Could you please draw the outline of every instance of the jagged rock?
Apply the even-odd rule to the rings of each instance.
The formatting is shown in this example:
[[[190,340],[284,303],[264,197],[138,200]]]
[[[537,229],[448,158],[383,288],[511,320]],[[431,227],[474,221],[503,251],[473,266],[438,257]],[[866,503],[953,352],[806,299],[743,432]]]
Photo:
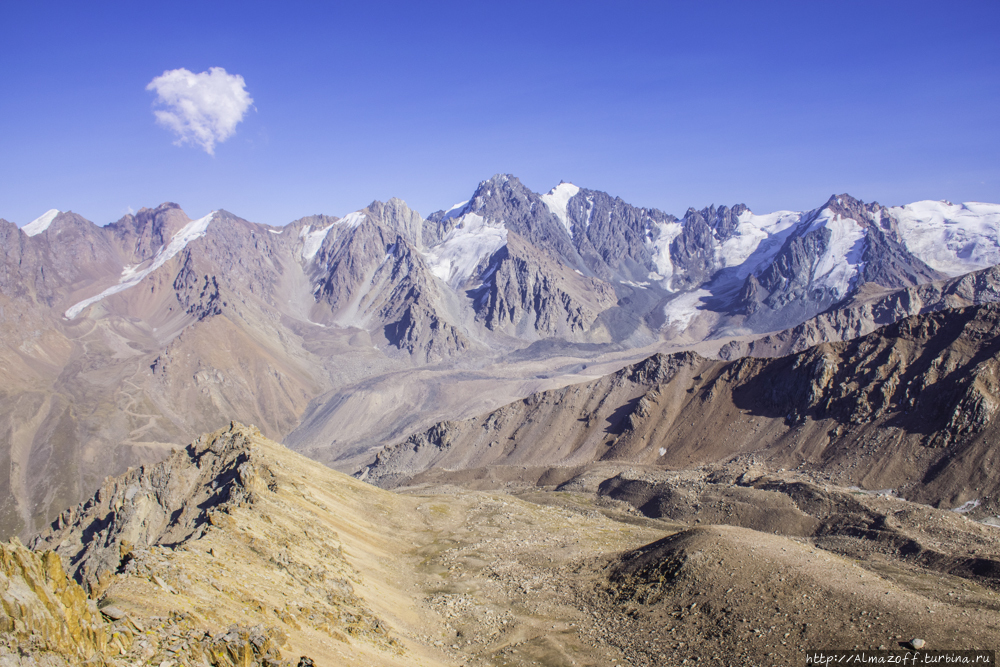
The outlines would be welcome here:
[[[347,560],[339,534],[330,525],[342,520],[318,497],[330,493],[378,491],[310,461],[263,437],[257,428],[233,423],[173,452],[166,460],[106,481],[91,500],[68,511],[32,542],[38,548],[53,547],[47,558],[69,570],[83,585],[72,584],[82,597],[86,587],[112,623],[108,630],[110,656],[127,655],[133,664],[159,664],[165,660],[222,667],[291,667],[281,656],[280,647],[301,645],[304,637],[321,636],[350,645],[358,642],[394,657],[402,650],[386,622],[373,613],[357,569]],[[99,607],[90,602],[92,615],[100,621]]]
[[[70,564],[70,574],[88,590],[99,591],[102,587],[102,580],[124,568],[134,550],[181,542],[205,530],[227,506],[252,502],[254,495],[273,492],[273,473],[256,457],[251,438],[260,436],[259,431],[232,423],[228,431],[203,437],[157,464],[144,466],[107,481],[86,504],[65,510],[49,529],[39,534],[30,544],[33,549],[52,548]]]
[[[523,337],[532,335],[561,336],[571,339],[590,331],[599,313],[612,305],[615,300],[612,290],[598,280],[585,277],[558,265],[545,255],[534,250],[515,233],[509,233],[507,246],[494,256],[488,281],[475,295],[479,304],[477,316],[489,329]]]
[[[40,653],[51,652],[70,660],[84,661],[103,654],[107,646],[108,636],[103,620],[90,606],[84,590],[65,573],[60,557],[52,551],[34,552],[25,547],[16,538],[0,546],[0,633],[13,638],[20,644]]]

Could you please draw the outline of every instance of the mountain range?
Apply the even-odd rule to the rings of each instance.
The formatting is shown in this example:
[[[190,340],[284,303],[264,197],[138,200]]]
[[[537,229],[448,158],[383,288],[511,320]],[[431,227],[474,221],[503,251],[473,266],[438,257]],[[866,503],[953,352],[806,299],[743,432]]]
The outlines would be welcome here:
[[[248,422],[305,454],[349,472],[363,469],[383,447],[442,420],[471,417],[528,395],[612,372],[652,354],[690,348],[711,355],[771,354],[858,335],[917,312],[992,301],[996,293],[990,267],[1000,261],[1000,205],[930,202],[890,208],[839,194],[811,211],[756,215],[742,205],[689,209],[681,218],[564,182],[540,196],[512,176],[499,175],[479,184],[468,201],[424,218],[395,198],[340,217],[315,215],[278,227],[256,224],[220,210],[192,220],[174,203],[143,210],[101,228],[71,212],[51,211],[23,227],[0,221],[0,308],[3,427],[0,447],[0,528],[26,537],[96,489],[106,475],[158,460],[176,443],[190,440],[233,418]]]
[[[891,208],[837,194],[811,211],[755,214],[743,205],[690,209],[680,218],[564,182],[542,195],[501,174],[479,184],[469,200],[423,217],[396,198],[338,217],[314,215],[277,227],[253,223],[220,209],[194,220],[170,202],[100,227],[71,212],[50,211],[22,227],[0,220],[0,531],[0,664],[304,667],[342,665],[570,665],[795,664],[807,648],[992,648],[1000,634],[1000,462],[996,452],[1000,387],[1000,205],[925,201]]]

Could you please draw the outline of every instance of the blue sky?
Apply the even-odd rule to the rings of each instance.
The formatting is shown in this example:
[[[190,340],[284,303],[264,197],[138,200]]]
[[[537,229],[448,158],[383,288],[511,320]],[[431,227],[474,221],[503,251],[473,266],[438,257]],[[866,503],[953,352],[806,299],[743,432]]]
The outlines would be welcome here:
[[[18,2],[0,1],[0,216],[23,225],[50,208],[73,210],[102,225],[133,209],[175,200],[194,218],[221,207],[256,222],[280,224],[314,213],[342,215],[376,200],[399,196],[424,215],[468,198],[480,180],[510,172],[541,193],[564,180],[681,216],[687,207],[744,202],[757,212],[813,208],[840,191],[893,206],[921,199],[1000,202],[1000,2],[796,2],[354,3]],[[253,102],[230,138],[214,145],[214,156],[194,144],[175,145],[176,135],[155,120],[151,80],[172,69],[206,72],[216,66],[241,77]]]

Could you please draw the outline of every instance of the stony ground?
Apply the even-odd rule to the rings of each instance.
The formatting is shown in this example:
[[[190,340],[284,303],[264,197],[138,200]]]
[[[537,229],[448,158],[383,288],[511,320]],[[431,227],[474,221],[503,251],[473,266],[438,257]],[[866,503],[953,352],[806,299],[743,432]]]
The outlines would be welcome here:
[[[328,469],[263,438],[256,429],[234,425],[204,438],[158,467],[108,482],[92,503],[76,509],[38,544],[57,549],[65,565],[87,575],[92,598],[85,608],[108,619],[101,642],[106,665],[294,667],[303,655],[320,667],[349,665],[505,667],[550,666],[803,665],[806,649],[897,648],[918,636],[931,648],[995,649],[1000,642],[1000,530],[952,512],[764,470],[589,470],[557,488],[513,487],[490,491],[438,485],[388,492]],[[8,629],[0,628],[0,665],[73,664],[73,660],[42,663],[44,633],[17,627],[16,615],[29,612],[5,608]],[[10,583],[0,587],[23,601],[13,568]],[[203,499],[202,487],[220,491]]]
[[[435,644],[458,664],[547,665],[801,664],[807,648],[900,649],[909,639],[920,637],[936,648],[994,648],[1000,638],[1000,595],[981,582],[936,572],[874,553],[865,562],[817,547],[812,539],[783,537],[739,527],[673,523],[639,516],[627,505],[580,494],[530,491],[511,496],[454,492],[452,499],[429,495],[418,509],[441,531],[437,539],[415,551],[423,579],[421,604],[430,610],[426,627],[413,638]]]

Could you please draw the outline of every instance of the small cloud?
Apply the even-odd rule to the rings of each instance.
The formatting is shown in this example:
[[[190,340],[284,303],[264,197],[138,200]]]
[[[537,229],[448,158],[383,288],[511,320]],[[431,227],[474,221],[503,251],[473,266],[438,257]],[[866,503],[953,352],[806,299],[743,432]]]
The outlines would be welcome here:
[[[213,155],[215,144],[223,142],[234,134],[236,126],[242,119],[253,101],[245,88],[245,82],[242,76],[228,73],[222,67],[214,67],[205,72],[195,74],[184,68],[166,71],[148,84],[146,89],[155,92],[157,96],[156,102],[162,107],[154,111],[157,121],[175,133],[178,138],[175,144],[191,143],[202,147],[208,154]]]

